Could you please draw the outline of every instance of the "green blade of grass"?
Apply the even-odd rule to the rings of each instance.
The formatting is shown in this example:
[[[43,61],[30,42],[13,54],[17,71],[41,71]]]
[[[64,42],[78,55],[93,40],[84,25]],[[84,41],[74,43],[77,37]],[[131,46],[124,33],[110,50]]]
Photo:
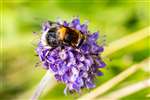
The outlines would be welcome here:
[[[93,90],[93,91],[85,95],[78,99],[79,100],[91,100],[95,98],[100,95],[101,95],[109,90],[113,87],[115,86],[122,81],[128,77],[133,74],[139,69],[145,66],[148,66],[148,62],[150,59],[148,59],[150,58],[146,59],[140,63],[136,64],[135,64],[119,74],[119,75],[116,76],[107,82]]]
[[[145,38],[149,36],[150,36],[150,27],[147,27],[141,30],[131,34],[131,35],[124,36],[124,37],[112,42],[112,43],[109,44],[108,47],[106,47],[103,55],[106,56],[111,54],[123,48],[132,44]]]
[[[118,90],[114,91],[111,93],[103,97],[98,98],[98,100],[108,99],[106,100],[108,100],[112,98],[116,100],[120,99],[121,98],[129,95],[141,90],[145,88],[146,88],[150,87],[150,79],[146,79],[146,80],[138,82],[139,83],[135,83],[131,85],[124,87]]]

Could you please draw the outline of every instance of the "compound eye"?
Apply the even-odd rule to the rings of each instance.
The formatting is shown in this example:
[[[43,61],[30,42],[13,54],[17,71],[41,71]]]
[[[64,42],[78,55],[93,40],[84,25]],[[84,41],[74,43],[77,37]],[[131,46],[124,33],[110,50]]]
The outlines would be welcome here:
[[[46,37],[46,40],[48,44],[49,45],[53,47],[55,47],[59,45],[59,42],[57,38],[56,37],[56,33],[55,32],[51,32],[49,31]]]
[[[56,38],[56,32],[53,32],[49,31],[47,35],[48,36],[52,36],[50,37]]]
[[[55,38],[56,38],[56,28],[53,28],[49,30],[47,34]]]

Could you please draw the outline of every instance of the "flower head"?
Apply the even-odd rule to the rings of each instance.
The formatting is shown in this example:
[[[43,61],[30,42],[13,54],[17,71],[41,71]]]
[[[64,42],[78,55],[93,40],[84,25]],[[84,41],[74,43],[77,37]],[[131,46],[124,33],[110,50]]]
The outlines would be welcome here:
[[[67,92],[67,91],[74,92],[72,91],[81,92],[79,91],[83,88],[93,88],[95,87],[94,80],[97,77],[95,76],[99,76],[103,75],[101,71],[99,69],[104,67],[106,66],[101,57],[100,56],[104,49],[103,46],[97,44],[96,39],[97,41],[99,33],[97,32],[96,32],[92,34],[91,33],[88,29],[88,27],[87,23],[81,24],[79,18],[74,18],[70,23],[65,21],[61,22],[60,21],[56,22],[58,26],[59,25],[63,25],[68,27],[73,28],[81,32],[82,34],[86,36],[86,40],[84,42],[79,48],[75,48],[71,46],[66,45],[62,47],[60,46],[54,47],[50,47],[43,45],[41,41],[40,41],[36,50],[39,57],[44,66],[45,69],[50,70],[53,72],[56,79],[56,80],[66,84],[66,87],[64,91],[65,95]],[[43,24],[42,31],[44,34],[51,26],[51,24],[47,22]]]

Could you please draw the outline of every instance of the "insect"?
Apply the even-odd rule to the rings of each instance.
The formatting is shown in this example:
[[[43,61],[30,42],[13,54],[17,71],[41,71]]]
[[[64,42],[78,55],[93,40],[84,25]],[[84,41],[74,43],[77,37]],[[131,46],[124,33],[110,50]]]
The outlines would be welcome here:
[[[65,45],[69,45],[73,47],[78,48],[83,44],[85,39],[86,39],[86,36],[80,32],[80,31],[73,28],[68,27],[61,25],[59,25],[53,22],[49,22],[51,26],[50,29],[46,30],[42,35],[42,36],[41,40],[44,45],[47,45],[53,47],[61,46]]]

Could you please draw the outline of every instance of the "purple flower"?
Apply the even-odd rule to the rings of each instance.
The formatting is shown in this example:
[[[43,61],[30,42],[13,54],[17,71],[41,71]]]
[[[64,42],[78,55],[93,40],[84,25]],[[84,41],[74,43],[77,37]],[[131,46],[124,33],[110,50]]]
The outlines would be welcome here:
[[[80,92],[82,88],[93,88],[95,87],[94,80],[96,77],[97,76],[102,76],[103,74],[100,70],[100,68],[102,68],[106,66],[106,64],[105,64],[100,56],[100,55],[104,50],[103,46],[99,46],[96,41],[97,41],[99,33],[97,32],[96,32],[92,34],[91,33],[88,29],[88,25],[86,24],[81,24],[79,18],[74,18],[70,23],[66,21],[61,22],[63,23],[57,22],[55,22],[59,25],[63,25],[81,31],[81,33],[85,35],[86,37],[86,39],[80,48],[74,48],[71,46],[64,46],[62,49],[60,46],[54,47],[50,47],[43,45],[41,41],[40,41],[36,50],[42,63],[43,63],[44,68],[48,70],[51,70],[55,77],[57,81],[59,81],[67,85],[64,91],[65,95],[67,92],[67,91],[72,92],[77,91],[75,92]],[[43,34],[51,27],[51,23],[47,22],[46,21],[43,25]]]

